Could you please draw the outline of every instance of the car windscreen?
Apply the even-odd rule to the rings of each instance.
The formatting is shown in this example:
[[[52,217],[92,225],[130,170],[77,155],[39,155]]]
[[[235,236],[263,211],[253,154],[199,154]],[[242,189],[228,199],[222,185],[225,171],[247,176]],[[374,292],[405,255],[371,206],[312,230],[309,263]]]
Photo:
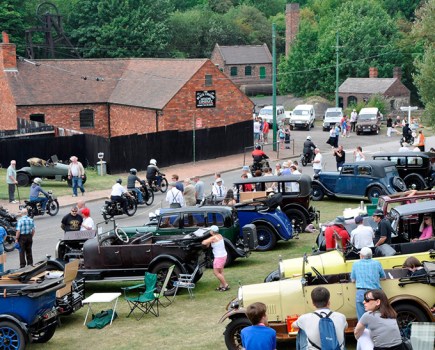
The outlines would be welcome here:
[[[267,109],[263,108],[262,110],[261,108],[259,115],[272,115],[273,111],[272,109]]]
[[[309,111],[307,110],[293,110],[293,113],[291,114],[296,115],[309,115]]]
[[[375,120],[376,120],[377,116],[374,114],[362,114],[358,116],[358,120],[360,121]]]
[[[326,112],[326,117],[341,117],[342,113],[340,112]]]

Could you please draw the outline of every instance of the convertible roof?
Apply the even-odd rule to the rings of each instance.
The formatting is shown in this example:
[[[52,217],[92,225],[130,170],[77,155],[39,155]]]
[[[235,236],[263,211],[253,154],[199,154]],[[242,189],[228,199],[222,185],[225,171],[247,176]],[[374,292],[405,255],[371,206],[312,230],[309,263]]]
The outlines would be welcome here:
[[[435,212],[435,200],[427,200],[429,201],[424,201],[416,203],[407,204],[396,207],[391,210],[395,211],[401,216],[405,215],[418,214]]]

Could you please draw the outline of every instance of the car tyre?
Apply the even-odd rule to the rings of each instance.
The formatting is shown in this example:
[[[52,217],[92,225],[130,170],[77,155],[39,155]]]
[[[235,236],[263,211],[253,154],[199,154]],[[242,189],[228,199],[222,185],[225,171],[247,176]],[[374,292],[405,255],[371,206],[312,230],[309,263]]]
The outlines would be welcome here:
[[[159,293],[162,286],[166,277],[166,275],[170,266],[174,265],[174,261],[162,261],[153,268],[151,272],[157,275],[157,292]],[[181,270],[179,266],[176,263],[174,269],[167,285],[167,291],[165,292],[165,296],[171,296],[175,294],[176,289],[174,286],[174,282],[178,280]]]
[[[410,327],[413,322],[430,322],[430,320],[424,312],[415,305],[402,304],[398,304],[393,306],[393,307],[397,314],[397,322],[401,331],[401,334],[409,338],[410,334]]]
[[[370,202],[374,202],[373,201],[374,198],[378,198],[385,193],[384,192],[379,186],[372,186],[367,192],[367,196]]]
[[[312,185],[312,197],[314,201],[319,201],[323,199],[324,197],[324,192],[322,188],[318,185]]]
[[[267,283],[275,281],[279,281],[280,279],[280,275],[279,270],[273,270],[264,280],[264,282]]]
[[[301,233],[304,232],[307,225],[307,220],[304,214],[300,210],[293,208],[286,210],[285,213],[289,219],[292,223],[293,227],[293,234],[297,233]]]
[[[49,341],[53,336],[55,332],[57,327],[57,323],[55,323],[51,325],[44,331],[33,337],[33,342],[36,343],[45,343]]]
[[[422,179],[417,176],[413,175],[407,175],[404,180],[407,188],[413,190],[411,189],[419,190],[423,190],[426,188],[426,184]],[[393,181],[393,185],[394,187],[394,183]]]
[[[26,173],[19,173],[18,172],[17,177],[18,186],[23,187],[28,186],[30,183],[31,182],[30,175]]]
[[[273,229],[266,225],[261,224],[257,224],[256,226],[258,243],[257,251],[266,251],[271,250],[276,246],[277,240],[276,234]]]
[[[26,338],[24,333],[22,329],[14,323],[10,321],[0,321],[0,333],[2,336],[2,343],[5,347],[3,348],[9,348],[19,350],[24,350],[26,346]]]
[[[241,333],[242,329],[248,327],[252,325],[250,321],[249,321],[247,317],[237,317],[239,318],[232,319],[225,329],[224,334],[225,343],[227,347],[227,349],[232,350],[237,350],[242,349]]]
[[[7,234],[3,242],[3,247],[6,252],[10,252],[14,250],[15,248],[15,236],[16,230],[11,226],[2,221],[0,221],[0,227],[3,227]],[[9,233],[13,232],[12,233],[12,234]]]
[[[393,179],[392,183],[394,188],[398,191],[406,191],[407,189],[406,183],[405,183],[403,179],[397,176],[396,175]]]

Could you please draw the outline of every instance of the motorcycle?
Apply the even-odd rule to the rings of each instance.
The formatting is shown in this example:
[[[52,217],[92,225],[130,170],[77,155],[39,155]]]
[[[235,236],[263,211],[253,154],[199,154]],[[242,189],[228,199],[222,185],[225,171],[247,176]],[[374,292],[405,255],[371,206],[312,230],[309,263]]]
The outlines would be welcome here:
[[[138,189],[141,191],[143,199],[146,205],[150,206],[153,203],[154,199],[154,191],[150,188],[145,180],[141,180],[141,185]],[[134,197],[137,204],[139,204],[137,191],[132,190],[128,192]]]
[[[254,161],[252,165],[250,165],[251,174],[254,176],[256,171],[258,170],[262,170],[261,171],[265,168],[269,168],[270,166],[268,160],[269,159],[263,159],[259,162]]]
[[[52,216],[56,216],[59,211],[59,204],[57,198],[53,195],[52,191],[47,191],[48,194],[46,206],[46,210],[44,211],[42,208],[42,203],[40,202],[31,201],[27,200],[24,201],[25,205],[24,206],[27,210],[28,216],[32,218],[35,216],[41,216],[45,214],[45,212],[49,215]]]
[[[314,159],[315,155],[313,149],[311,153],[304,153],[301,157],[301,162],[303,166],[305,166],[309,163],[311,163]]]
[[[149,185],[153,192],[157,192],[160,191],[163,193],[165,193],[167,191],[168,187],[168,182],[166,178],[164,173],[160,173],[157,175],[162,177],[160,187],[157,185],[157,181],[156,180],[152,180],[149,184]]]
[[[3,243],[4,251],[9,252],[13,250],[15,245],[16,230],[17,218],[15,215],[9,213],[7,209],[0,207],[0,226],[4,228],[7,234]]]
[[[134,197],[124,194],[121,196],[127,200],[127,209],[125,212],[121,202],[110,200],[105,202],[105,204],[102,209],[102,214],[104,219],[107,220],[117,215],[121,215],[125,214],[129,216],[133,216],[137,210],[137,202]]]
[[[413,145],[414,143],[414,137],[411,135],[406,136],[408,137],[404,137],[402,136],[400,140],[400,146],[403,147],[404,143],[408,144],[409,145]]]

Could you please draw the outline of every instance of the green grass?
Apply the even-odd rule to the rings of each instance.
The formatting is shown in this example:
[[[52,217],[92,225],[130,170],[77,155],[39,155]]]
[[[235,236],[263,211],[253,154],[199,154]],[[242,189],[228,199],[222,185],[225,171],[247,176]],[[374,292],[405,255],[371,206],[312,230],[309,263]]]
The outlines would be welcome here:
[[[225,312],[225,308],[229,301],[236,296],[239,283],[244,284],[262,283],[265,276],[272,271],[277,269],[279,256],[286,258],[300,257],[305,252],[310,252],[317,234],[303,233],[298,238],[285,242],[279,242],[275,250],[268,252],[253,252],[249,258],[237,260],[233,266],[225,269],[226,278],[232,289],[227,292],[217,292],[213,290],[219,285],[210,268],[206,271],[194,290],[195,300],[189,300],[187,290],[182,290],[173,304],[166,308],[161,308],[159,318],[152,315],[145,315],[142,320],[138,321],[131,317],[126,319],[129,310],[126,302],[120,297],[117,310],[119,316],[112,325],[100,330],[88,330],[83,324],[86,308],[81,309],[72,315],[61,318],[62,325],[57,330],[52,340],[45,344],[33,344],[28,348],[33,349],[56,350],[60,349],[65,350],[81,348],[86,349],[137,349],[141,348],[181,350],[190,349],[226,349],[223,334],[227,321],[222,324],[217,323]],[[357,206],[358,202],[337,201],[329,201],[313,202],[322,214],[322,222],[332,219],[341,214],[344,208]],[[86,284],[87,295],[97,292],[118,292],[122,286],[133,284],[116,282],[112,283]],[[110,304],[95,304],[95,312],[109,308]]]
[[[120,175],[112,175],[98,176],[95,169],[86,169],[87,180],[84,186],[87,191],[91,191],[107,189],[111,187],[119,176]],[[50,180],[44,179],[42,186],[44,190],[52,190],[56,196],[71,195],[71,189],[65,181],[60,181]],[[29,191],[30,187],[18,187],[19,194],[21,199],[27,199],[29,196]],[[7,185],[3,182],[4,186],[0,186],[0,199],[8,199],[8,190]],[[0,171],[0,179],[6,179],[6,169],[2,168]],[[18,194],[16,189],[15,195],[18,200]],[[127,174],[124,175],[123,178],[127,178]]]

